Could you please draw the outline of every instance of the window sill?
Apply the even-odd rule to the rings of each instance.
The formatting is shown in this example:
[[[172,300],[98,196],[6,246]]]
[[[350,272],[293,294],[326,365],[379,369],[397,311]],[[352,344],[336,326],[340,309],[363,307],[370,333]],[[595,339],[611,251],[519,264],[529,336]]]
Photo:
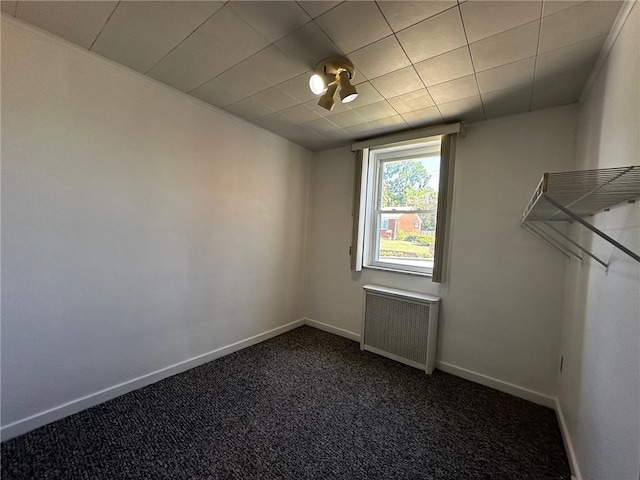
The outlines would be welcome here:
[[[433,273],[427,273],[395,269],[391,267],[385,267],[375,266],[363,265],[363,269],[373,270],[380,271],[395,273],[421,277],[431,278]]]

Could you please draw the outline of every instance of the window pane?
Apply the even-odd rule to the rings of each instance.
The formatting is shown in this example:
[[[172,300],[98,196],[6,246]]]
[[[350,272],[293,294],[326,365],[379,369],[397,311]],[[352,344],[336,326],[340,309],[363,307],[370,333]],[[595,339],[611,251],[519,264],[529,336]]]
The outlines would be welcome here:
[[[370,181],[369,186],[371,196],[368,202],[368,213],[366,223],[367,233],[365,243],[366,256],[364,266],[395,269],[427,274],[432,273],[434,262],[436,217],[438,198],[441,141],[437,139],[410,145],[398,145],[371,151],[368,168]]]
[[[380,227],[373,259],[377,262],[399,266],[409,269],[416,266],[419,271],[432,270],[435,244],[435,232],[439,177],[440,157],[435,155],[424,156],[414,155],[409,151],[402,159],[380,160],[380,179],[378,197],[379,210],[374,223]]]
[[[435,213],[426,214],[410,213],[391,214],[382,212],[379,216],[379,224],[384,226],[380,230],[379,248],[377,260],[381,262],[432,269],[435,243],[435,220]]]
[[[399,161],[387,161],[382,163],[382,185],[381,208],[412,209],[426,209],[427,201],[427,192],[429,188],[429,174],[425,165],[422,160],[401,160]]]

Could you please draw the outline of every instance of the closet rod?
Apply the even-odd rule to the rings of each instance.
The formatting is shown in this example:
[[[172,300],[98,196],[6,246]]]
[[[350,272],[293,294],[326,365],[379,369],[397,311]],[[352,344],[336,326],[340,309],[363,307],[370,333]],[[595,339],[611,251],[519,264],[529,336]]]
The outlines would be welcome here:
[[[622,251],[640,263],[640,256],[636,254],[592,225],[557,202],[546,194],[542,196],[550,203],[564,213],[596,234]]]

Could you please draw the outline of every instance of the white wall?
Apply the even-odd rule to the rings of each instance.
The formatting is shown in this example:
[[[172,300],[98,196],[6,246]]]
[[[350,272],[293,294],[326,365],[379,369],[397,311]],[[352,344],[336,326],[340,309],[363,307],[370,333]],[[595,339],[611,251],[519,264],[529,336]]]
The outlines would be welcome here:
[[[459,139],[457,147],[453,223],[452,259],[448,284],[440,286],[425,278],[369,270],[350,272],[348,251],[351,240],[351,215],[354,166],[352,153],[346,148],[317,153],[313,161],[310,257],[310,278],[307,317],[357,335],[361,329],[362,285],[372,283],[438,295],[443,298],[437,357],[441,368],[548,405],[554,402],[558,365],[558,351],[563,300],[564,258],[519,226],[520,217],[543,172],[569,170],[574,164],[576,109],[566,108],[522,115],[469,125],[467,136]]]
[[[93,395],[104,399],[103,391],[303,318],[303,283],[310,151],[251,126],[152,81],[6,17],[2,18],[2,427],[36,416],[24,426],[31,428],[52,417],[47,411],[71,403]],[[20,433],[19,425],[7,434]]]
[[[558,396],[581,476],[585,479],[637,480],[640,475],[640,264],[584,229],[576,226],[573,233],[583,242],[591,244],[597,255],[610,263],[609,272],[594,262],[585,262],[585,266],[571,265],[567,272],[566,311],[563,325],[561,351],[564,356],[564,368],[559,377]],[[587,97],[579,113],[577,169],[605,168],[639,164],[640,154],[640,34],[640,9],[636,3],[634,8]],[[640,201],[632,205],[625,204],[594,216],[593,224],[636,253],[640,251]]]

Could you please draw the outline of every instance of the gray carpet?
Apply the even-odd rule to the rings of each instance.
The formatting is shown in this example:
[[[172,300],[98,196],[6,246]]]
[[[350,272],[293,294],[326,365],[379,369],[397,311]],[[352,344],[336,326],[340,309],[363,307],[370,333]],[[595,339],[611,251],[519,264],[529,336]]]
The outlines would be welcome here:
[[[554,411],[436,370],[432,376],[368,352],[361,352],[357,343],[308,327],[302,327],[270,340],[143,388],[1,444],[2,479],[447,479],[570,479],[570,473]]]

